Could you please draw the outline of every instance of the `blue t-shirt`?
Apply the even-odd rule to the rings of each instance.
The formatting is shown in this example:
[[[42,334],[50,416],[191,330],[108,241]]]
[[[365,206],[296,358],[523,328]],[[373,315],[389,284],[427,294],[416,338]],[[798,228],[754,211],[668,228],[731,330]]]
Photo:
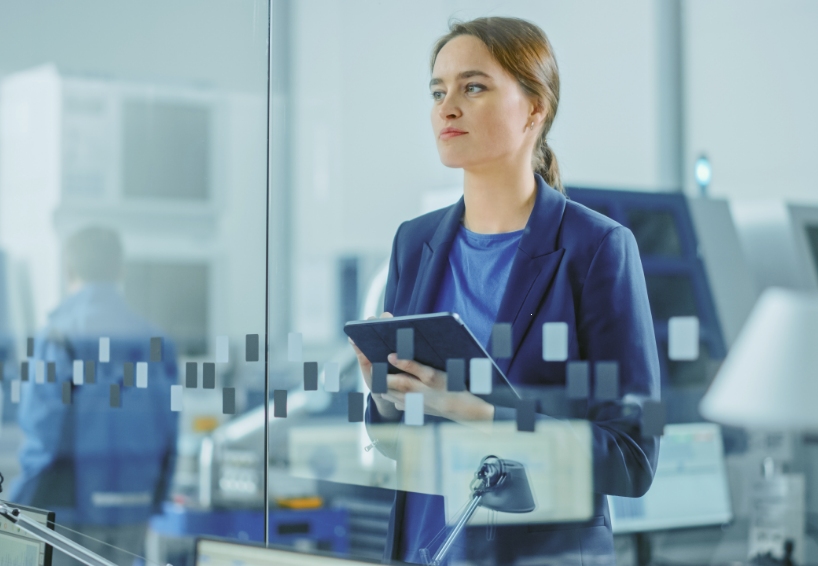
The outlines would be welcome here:
[[[488,349],[488,344],[523,230],[497,234],[481,234],[470,231],[461,225],[449,252],[449,267],[445,273],[433,312],[453,312],[459,315],[483,346]],[[403,522],[403,532],[400,557],[407,562],[423,563],[420,550],[429,547],[430,543],[445,528],[444,503],[443,497],[409,492],[406,497]],[[428,551],[433,555],[445,538],[441,536]]]

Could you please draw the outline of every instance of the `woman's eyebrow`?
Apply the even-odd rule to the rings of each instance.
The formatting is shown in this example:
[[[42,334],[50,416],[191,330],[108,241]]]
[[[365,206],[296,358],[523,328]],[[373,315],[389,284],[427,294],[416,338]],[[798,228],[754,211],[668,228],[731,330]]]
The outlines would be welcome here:
[[[475,76],[480,76],[491,79],[490,75],[489,75],[482,71],[478,70],[470,70],[459,73],[455,79],[461,80]],[[432,78],[429,84],[429,87],[442,83],[444,81],[440,78]]]

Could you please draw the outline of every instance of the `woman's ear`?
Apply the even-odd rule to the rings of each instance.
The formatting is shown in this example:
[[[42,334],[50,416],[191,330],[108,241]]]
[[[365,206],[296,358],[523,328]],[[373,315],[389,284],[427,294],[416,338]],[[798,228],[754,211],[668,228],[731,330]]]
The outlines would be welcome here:
[[[529,116],[529,122],[534,121],[538,125],[543,123],[546,119],[548,115],[548,112],[544,104],[540,101],[535,101],[531,106]]]

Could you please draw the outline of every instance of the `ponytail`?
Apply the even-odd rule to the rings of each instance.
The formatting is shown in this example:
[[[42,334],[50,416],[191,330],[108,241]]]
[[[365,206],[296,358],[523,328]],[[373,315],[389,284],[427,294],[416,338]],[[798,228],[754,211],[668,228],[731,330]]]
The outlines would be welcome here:
[[[554,153],[547,142],[546,136],[546,132],[542,132],[537,146],[535,147],[533,155],[534,167],[535,172],[541,175],[547,184],[561,193],[566,194],[561,180],[558,162]]]

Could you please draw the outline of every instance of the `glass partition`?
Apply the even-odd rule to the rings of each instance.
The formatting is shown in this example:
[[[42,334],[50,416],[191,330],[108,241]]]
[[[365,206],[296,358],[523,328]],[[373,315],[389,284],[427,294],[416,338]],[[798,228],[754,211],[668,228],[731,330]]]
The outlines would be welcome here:
[[[283,114],[277,130],[274,109],[272,159],[287,190],[287,239],[270,243],[287,249],[289,303],[270,310],[270,524],[297,506],[303,514],[301,548],[363,558],[458,564],[644,564],[654,558],[671,562],[744,560],[763,535],[747,526],[758,518],[740,506],[758,496],[735,491],[760,479],[753,469],[769,453],[749,443],[745,432],[703,422],[697,405],[724,356],[712,280],[698,253],[703,244],[684,194],[633,189],[614,172],[601,182],[586,183],[605,166],[582,168],[588,153],[604,145],[608,165],[619,147],[635,148],[628,137],[656,101],[644,102],[642,78],[604,73],[639,66],[623,41],[628,32],[606,35],[611,26],[668,15],[654,3],[638,14],[620,6],[602,14],[599,5],[569,8],[542,2],[327,2],[307,0],[280,5],[288,29],[272,28],[283,62],[273,89]],[[448,33],[450,20],[509,15],[531,21],[547,33],[560,64],[563,98],[548,142],[564,167],[564,182],[580,185],[566,201],[554,196],[525,224],[508,279],[480,272],[478,259],[457,291],[489,294],[498,301],[487,325],[461,302],[456,309],[440,297],[453,260],[450,242],[466,228],[469,204],[458,205],[470,176],[437,136],[445,125],[480,128],[474,114],[498,86],[476,72],[456,83],[453,72],[484,71],[476,45],[434,72],[429,63],[437,39]],[[455,333],[421,329],[410,321],[357,334],[373,360],[359,360],[343,328],[347,322],[382,316],[384,309],[396,315],[423,315],[452,309],[475,335],[478,350],[454,352]],[[487,400],[506,375],[518,398],[491,402],[494,420],[462,418],[451,406]],[[398,390],[397,368],[408,372],[401,358],[434,367],[423,386]],[[660,56],[662,47],[641,40],[639,52]],[[645,83],[667,89],[670,76],[660,73]],[[618,289],[617,268],[628,272],[629,290]],[[638,168],[636,149],[618,164]],[[620,94],[638,109],[632,117],[618,101]],[[471,246],[476,249],[485,233],[472,229]],[[219,437],[215,445],[227,453],[234,444]],[[585,229],[568,225],[581,215]],[[619,253],[609,266],[604,254]],[[462,98],[446,103],[458,88]],[[509,484],[492,485],[501,475]]]
[[[489,324],[477,329],[471,312],[455,311],[478,338],[459,337],[457,328],[418,327],[408,322],[352,335],[364,351],[380,357],[361,367],[344,331],[345,322],[381,316],[385,309],[396,315],[418,315],[438,312],[433,266],[446,264],[447,248],[438,249],[441,226],[457,228],[461,220],[439,211],[463,197],[463,169],[445,162],[436,132],[434,91],[454,88],[430,87],[429,59],[435,40],[447,32],[447,19],[483,16],[486,8],[457,3],[291,2],[289,4],[287,117],[291,242],[291,325],[278,344],[271,343],[272,365],[283,363],[286,376],[270,375],[270,521],[275,523],[282,508],[305,505],[304,546],[378,560],[384,557],[416,563],[611,563],[615,554],[606,494],[634,497],[644,488],[638,466],[652,466],[663,420],[657,385],[633,378],[640,371],[659,373],[658,358],[652,367],[622,351],[586,351],[577,346],[578,322],[569,304],[541,306],[549,282],[561,270],[553,249],[537,251],[538,262],[518,269],[529,270]],[[397,361],[385,356],[408,345],[404,357],[436,368],[435,385],[403,396],[393,390]],[[471,402],[479,411],[505,383],[507,376],[514,391],[510,398],[490,400],[496,421],[459,419],[439,407]],[[525,1],[505,5],[504,14],[526,17],[545,27],[548,11]],[[635,452],[621,459],[601,457],[601,443],[627,439]],[[396,395],[384,404],[396,414],[380,414],[370,393]],[[638,235],[648,239],[667,236],[655,221]],[[633,331],[611,322],[610,333]],[[428,225],[411,220],[429,212]],[[655,347],[651,326],[647,351]],[[586,544],[565,543],[579,536]],[[639,291],[647,306],[645,283]],[[660,242],[661,252],[674,245]]]
[[[633,155],[653,155],[655,117],[641,121],[670,82],[643,54],[664,53],[655,24],[669,15],[656,3],[576,8],[545,2],[261,0],[118,3],[85,0],[43,8],[0,1],[0,469],[5,479],[0,499],[117,564],[203,565],[262,557],[269,548],[306,552],[311,563],[538,564],[722,563],[781,546],[792,535],[803,553],[805,528],[764,523],[804,491],[804,476],[781,474],[781,461],[803,472],[802,445],[794,435],[751,433],[703,421],[697,405],[726,355],[714,285],[699,253],[704,237],[684,194],[627,190]],[[0,518],[0,554],[24,564],[76,564]],[[429,65],[436,42],[462,21],[489,15],[519,18],[485,21],[448,41]],[[501,187],[526,196],[505,216]],[[561,73],[562,103],[553,129],[556,72]],[[561,189],[553,155],[565,165],[563,182],[584,187]],[[286,552],[268,558],[303,563],[305,556]],[[229,543],[207,542],[197,557],[197,538],[223,538]],[[624,133],[648,131],[646,147]],[[537,150],[509,166],[520,147]],[[526,104],[534,96],[550,111]],[[634,76],[607,75],[623,67]],[[632,167],[658,171],[655,162]]]
[[[264,503],[262,473],[241,468],[248,457],[260,465],[264,447],[262,438],[232,455],[237,471],[219,481],[237,497],[221,508],[213,504],[202,453],[212,432],[264,405],[264,368],[267,159],[268,5],[267,1],[109,3],[92,1],[42,7],[4,2],[0,8],[0,302],[0,324],[3,332],[2,431],[0,435],[0,470],[5,478],[2,497],[13,503],[56,512],[55,529],[118,564],[192,564],[193,536],[207,535],[264,542]],[[5,527],[0,542],[4,558],[31,546],[31,540],[13,537]],[[75,562],[54,551],[54,565]]]

